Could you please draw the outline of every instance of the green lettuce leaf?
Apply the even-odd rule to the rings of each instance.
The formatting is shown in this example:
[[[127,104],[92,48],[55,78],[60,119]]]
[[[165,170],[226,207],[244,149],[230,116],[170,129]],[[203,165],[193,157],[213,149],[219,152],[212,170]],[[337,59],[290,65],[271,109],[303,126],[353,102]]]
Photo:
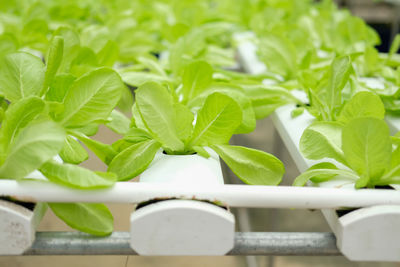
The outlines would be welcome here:
[[[120,74],[123,81],[130,86],[139,87],[146,83],[147,82],[157,82],[161,83],[165,82],[169,82],[173,81],[167,76],[161,76],[163,75],[148,72],[128,71],[120,70],[119,73]]]
[[[97,60],[99,65],[102,66],[112,67],[119,57],[119,48],[118,44],[114,41],[112,40],[108,40],[106,44],[104,46],[97,54]]]
[[[325,177],[329,176],[332,178],[338,175],[340,175],[347,178],[352,181],[355,181],[360,178],[357,174],[352,171],[348,170],[343,170],[331,168],[324,168],[322,169],[310,169],[305,172],[304,172],[297,177],[293,183],[293,186],[304,186],[308,181],[314,179],[319,180],[322,178],[320,177]]]
[[[220,93],[214,93],[208,96],[202,108],[199,110],[195,127],[193,132],[193,136],[190,142],[191,145],[196,145],[205,146],[213,144],[223,144],[227,143],[241,122],[242,114],[241,110],[238,104],[230,97]]]
[[[260,41],[260,56],[263,61],[267,65],[269,70],[277,74],[279,74],[289,79],[296,71],[296,63],[297,59],[296,48],[294,44],[288,39],[282,36],[275,34],[270,33],[270,34],[263,36]]]
[[[271,154],[262,151],[238,146],[222,145],[212,145],[211,148],[215,150],[218,154],[234,173],[245,183],[253,185],[275,185],[279,184],[285,171],[284,166],[280,160]]]
[[[45,105],[43,101],[38,97],[27,97],[29,98],[22,99],[10,105],[5,114],[4,120],[2,123],[0,130],[1,150],[2,154],[7,153],[9,145],[12,144],[20,131],[22,129],[29,123],[35,119],[44,109]]]
[[[230,97],[239,105],[242,111],[242,121],[239,127],[236,129],[235,134],[242,133],[247,133],[251,132],[255,129],[256,123],[256,119],[255,115],[254,108],[251,101],[248,97],[248,92],[245,92],[241,87],[234,85],[230,83],[213,83],[204,91],[187,104],[190,107],[203,107],[204,103],[208,96],[216,92],[221,93]]]
[[[344,57],[335,58],[331,66],[329,73],[329,79],[328,86],[326,89],[326,96],[325,94],[326,103],[331,113],[332,119],[336,117],[333,115],[337,108],[341,106],[342,98],[342,91],[349,79],[350,74],[352,69],[350,57],[346,56]]]
[[[73,75],[69,74],[58,74],[60,75],[56,75],[52,81],[50,86],[46,94],[45,99],[50,101],[63,102],[66,95],[69,90],[76,79]]]
[[[198,95],[203,91],[211,84],[212,80],[213,69],[207,62],[203,61],[198,61],[193,63],[192,63],[185,67],[182,80],[183,87],[182,88],[183,102],[185,103]]]
[[[95,189],[104,188],[112,186],[116,182],[117,178],[115,174],[109,173],[96,173],[92,171],[82,167],[72,164],[60,164],[54,161],[48,161],[40,167],[40,172],[51,181],[55,183],[61,184],[69,187],[81,189]]]
[[[126,134],[129,129],[130,123],[131,123],[129,119],[122,113],[117,110],[113,109],[110,115],[110,117],[111,121],[107,122],[106,125],[109,128],[115,132],[119,134]]]
[[[49,46],[47,55],[46,60],[46,68],[44,81],[41,93],[41,95],[45,94],[47,92],[48,88],[52,83],[60,65],[61,65],[62,60],[63,56],[64,40],[61,36],[55,36],[51,42],[50,46]]]
[[[123,140],[133,143],[137,143],[151,139],[151,137],[147,131],[141,129],[136,127],[131,127],[125,135],[124,134]]]
[[[181,151],[185,148],[183,142],[178,138],[177,131],[175,127],[175,118],[176,118],[173,99],[167,89],[156,83],[152,82],[148,82],[139,87],[136,93],[136,104],[142,119],[146,127],[154,139],[161,143],[164,147],[173,151]]]
[[[19,52],[7,55],[1,65],[0,72],[0,93],[11,102],[15,102],[22,98],[32,96],[37,96],[40,94],[43,84],[45,74],[44,65],[42,61],[39,58],[24,52]]]
[[[385,109],[380,97],[370,92],[362,91],[353,96],[344,106],[337,120],[347,124],[350,121],[355,118],[362,117],[374,117],[379,119],[383,119],[385,114]]]
[[[87,152],[77,140],[71,136],[68,135],[65,140],[64,146],[63,147],[59,154],[63,161],[67,163],[75,164],[79,164],[84,161],[88,159],[89,156]]]
[[[185,141],[189,139],[191,137],[193,129],[194,114],[192,113],[188,107],[180,103],[175,103],[174,106],[176,116],[175,117],[175,126],[179,139]]]
[[[108,209],[104,204],[73,203],[47,203],[53,212],[69,226],[80,231],[95,235],[101,236],[105,236],[111,234],[113,230],[113,217],[111,213]]]
[[[400,47],[400,34],[396,34],[396,35],[390,47],[388,55],[388,58],[390,58],[395,54],[396,54]]]
[[[301,152],[306,158],[310,159],[317,160],[325,158],[331,158],[336,160],[346,165],[346,161],[342,149],[341,151],[342,143],[342,125],[337,122],[315,122],[307,127],[304,131],[301,137],[299,147]]]
[[[360,187],[367,185],[371,181],[372,184],[375,179],[379,179],[390,167],[392,148],[391,140],[389,134],[389,129],[385,122],[379,119],[373,118],[359,118],[351,120],[343,129],[342,136],[342,149],[349,166],[366,180]]]
[[[57,120],[61,122],[65,127],[72,128],[86,125],[89,123],[100,120],[106,120],[109,115],[120,99],[121,93],[124,86],[119,76],[113,70],[105,68],[101,68],[90,72],[75,81],[74,82],[64,98],[64,105],[65,107],[63,113],[58,116]]]
[[[150,140],[139,143],[133,145],[127,148],[117,155],[111,162],[109,166],[108,171],[114,173],[118,175],[118,180],[122,181],[129,180],[135,177],[144,171],[149,165],[152,161],[156,153],[160,148],[160,144],[154,140]]]
[[[56,156],[64,145],[65,135],[65,130],[53,121],[41,120],[43,121],[36,121],[32,122],[20,131],[14,142],[10,144],[8,152],[4,162],[0,168],[0,177],[5,178],[23,178],[31,172],[39,168],[44,163]]]

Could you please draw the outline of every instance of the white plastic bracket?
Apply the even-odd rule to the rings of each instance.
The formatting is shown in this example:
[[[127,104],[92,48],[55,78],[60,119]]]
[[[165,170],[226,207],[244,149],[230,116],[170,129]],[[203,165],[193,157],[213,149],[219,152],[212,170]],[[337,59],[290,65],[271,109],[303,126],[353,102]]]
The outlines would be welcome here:
[[[35,230],[47,208],[47,205],[42,203],[36,203],[33,211],[20,205],[10,201],[0,200],[0,255],[20,255],[31,246],[35,238]]]
[[[228,209],[214,204],[212,199],[165,199],[161,196],[155,202],[142,206],[132,213],[130,220],[131,224],[131,246],[139,255],[224,255],[234,247],[234,237],[235,221],[233,216]],[[223,184],[223,178],[218,156],[213,150],[207,149],[211,156],[207,159],[198,155],[168,155],[158,152],[147,170],[140,175],[140,183],[163,183],[178,186],[188,184],[202,186],[206,185],[210,186]]]

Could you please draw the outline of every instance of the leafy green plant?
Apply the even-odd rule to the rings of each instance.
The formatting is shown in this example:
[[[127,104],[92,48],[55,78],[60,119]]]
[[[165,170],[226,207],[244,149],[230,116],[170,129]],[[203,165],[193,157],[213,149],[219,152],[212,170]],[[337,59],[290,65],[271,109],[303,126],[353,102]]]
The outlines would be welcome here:
[[[88,189],[105,188],[113,185],[117,177],[111,173],[94,172],[79,166],[75,165],[87,159],[87,154],[78,141],[71,136],[71,133],[83,135],[88,132],[88,125],[96,128],[102,122],[106,121],[119,100],[124,85],[118,75],[110,69],[104,68],[96,69],[77,79],[67,74],[56,74],[62,62],[62,39],[55,38],[47,57],[47,62],[45,66],[40,59],[30,54],[23,52],[12,53],[5,56],[1,65],[0,74],[0,87],[3,117],[0,132],[0,176],[4,178],[21,179],[28,178],[31,172],[38,170],[51,182],[75,188]],[[54,204],[50,203],[52,210],[70,226],[80,230],[99,235],[109,234],[112,230],[113,217],[105,205],[78,203]],[[59,154],[65,163],[59,163],[52,159]],[[71,77],[66,83],[64,77]],[[80,224],[83,219],[86,224]]]
[[[350,169],[338,169],[334,164],[326,162],[313,167],[296,178],[294,185],[301,186],[310,180],[316,183],[327,181],[339,176],[355,183],[355,188],[373,188],[377,186],[386,186],[400,183],[399,162],[399,151],[398,142],[393,144],[390,137],[388,128],[384,121],[376,118],[366,117],[352,119],[339,131],[339,135],[336,134],[336,140],[330,143],[326,142],[317,149],[321,153],[318,157],[318,152],[313,151],[313,158],[320,159],[327,157],[335,160],[347,166]],[[330,132],[323,137],[327,139],[329,134],[334,134]],[[337,151],[337,153],[328,153],[333,150]],[[327,150],[327,154],[322,152]]]
[[[382,89],[373,88],[369,85],[363,83],[359,76],[360,70],[364,71],[359,64],[367,58],[368,49],[364,55],[352,55],[352,61],[349,56],[335,58],[328,70],[316,72],[303,72],[302,81],[303,87],[307,90],[310,101],[310,106],[307,110],[319,120],[306,128],[300,140],[300,150],[305,157],[310,159],[319,160],[330,158],[341,164],[339,168],[330,162],[324,162],[317,164],[295,179],[294,185],[303,185],[309,180],[318,183],[339,177],[355,182],[355,188],[383,186],[397,183],[397,169],[391,162],[398,161],[397,145],[391,142],[388,127],[383,120],[386,110],[393,112],[388,104],[389,99],[393,99],[393,90],[398,91],[386,81]],[[377,59],[370,62],[380,62],[378,69],[384,68],[381,61]],[[398,49],[395,42],[392,47],[392,52]]]
[[[163,70],[161,64],[153,59],[143,58],[141,60],[144,70],[139,66],[119,70],[120,75],[125,82],[130,85],[136,87],[150,81],[155,81],[164,84],[174,89],[170,91],[178,102],[184,104],[194,112],[201,108],[205,100],[210,94],[218,92],[229,96],[239,105],[242,110],[242,124],[236,129],[235,133],[248,133],[254,130],[256,125],[256,119],[261,119],[266,117],[278,107],[284,104],[291,103],[301,103],[294,96],[284,88],[277,86],[266,86],[261,84],[261,80],[266,76],[251,76],[224,70],[214,68],[205,61],[194,61],[185,66],[181,76],[175,76]]]
[[[34,170],[40,170],[50,182],[79,189],[93,189],[109,187],[117,180],[129,180],[145,170],[159,150],[172,155],[198,154],[208,158],[206,147],[213,149],[242,180],[249,184],[278,184],[284,171],[282,163],[276,157],[264,152],[228,144],[232,134],[253,132],[257,119],[264,118],[281,105],[292,103],[301,105],[293,114],[298,116],[305,108],[319,120],[308,127],[302,137],[300,147],[304,155],[311,159],[332,158],[349,169],[341,169],[327,162],[314,166],[296,179],[296,185],[302,185],[309,179],[315,182],[327,180],[342,174],[356,182],[356,187],[371,187],[398,182],[399,148],[398,136],[390,138],[383,120],[385,112],[399,113],[400,58],[396,55],[400,42],[397,36],[388,55],[382,55],[373,47],[380,42],[378,35],[360,19],[343,10],[338,10],[333,1],[241,1],[233,5],[229,0],[159,1],[131,1],[127,0],[81,1],[75,0],[63,2],[53,0],[21,1],[0,2],[0,120],[0,178],[22,179]],[[112,216],[104,204],[49,204],[54,212],[72,227],[94,234],[103,235],[112,232]],[[269,69],[262,75],[250,75],[225,69],[235,64],[233,33],[251,30],[257,35],[254,39],[259,48],[259,55]],[[108,167],[108,173],[95,172],[76,166],[89,157],[83,145],[94,152]],[[111,145],[104,144],[91,138],[101,123],[124,137]],[[308,95],[310,103],[302,103],[290,93],[295,88],[303,88]],[[373,88],[362,81],[364,77],[381,79],[384,88]],[[129,90],[122,84],[119,74],[126,84],[137,90],[135,104]],[[114,108],[118,106],[123,111],[132,110],[132,120]],[[265,77],[272,85],[261,85]],[[52,160],[57,154],[64,163]],[[380,161],[375,166],[370,161]]]
[[[389,132],[389,128],[383,120],[385,112],[383,104],[379,97],[369,92],[364,91],[357,94],[348,102],[344,106],[339,116],[337,121],[331,122],[327,121],[315,122],[305,129],[300,141],[300,150],[305,157],[316,160],[322,160],[325,158],[331,158],[347,167],[349,169],[338,169],[334,164],[327,162],[320,163],[306,171],[296,178],[294,185],[303,185],[309,180],[316,182],[321,182],[332,179],[338,175],[342,178],[346,178],[355,183],[356,188],[383,186],[399,183],[398,163],[400,159],[399,155],[398,142],[392,142]]]
[[[153,159],[157,151],[161,149],[166,153],[172,155],[188,155],[196,153],[205,157],[209,157],[208,153],[204,148],[209,147],[216,151],[238,177],[248,184],[262,184],[271,185],[279,183],[284,171],[283,164],[275,157],[267,153],[247,148],[228,145],[228,141],[242,123],[242,109],[233,98],[220,92],[212,92],[205,99],[204,103],[195,115],[188,107],[176,101],[166,87],[154,82],[147,82],[139,87],[136,92],[136,101],[132,111],[133,115],[133,125],[124,136],[123,143],[118,143],[120,151],[112,160],[109,165],[108,171],[117,174],[119,180],[129,180],[137,176],[147,168]]]
[[[347,56],[334,59],[330,67],[327,69],[319,76],[307,73],[304,73],[301,79],[303,87],[306,91],[310,102],[307,108],[310,113],[319,120],[328,121],[335,121],[345,101],[344,92],[346,84],[349,84],[350,75],[352,70],[351,63],[351,59]],[[347,95],[349,94],[347,90]]]

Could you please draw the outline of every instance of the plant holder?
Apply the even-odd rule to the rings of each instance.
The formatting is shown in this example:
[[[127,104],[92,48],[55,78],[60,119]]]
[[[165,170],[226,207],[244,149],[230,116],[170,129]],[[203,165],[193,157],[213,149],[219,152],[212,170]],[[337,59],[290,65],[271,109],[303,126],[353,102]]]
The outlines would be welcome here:
[[[370,207],[357,209],[341,216],[338,215],[337,210],[329,209],[325,209],[321,210],[330,227],[335,234],[336,238],[336,242],[339,249],[347,258],[353,261],[400,261],[400,246],[398,241],[400,237],[400,233],[397,228],[400,224],[400,206],[393,205],[379,205]]]
[[[330,227],[336,236],[337,247],[347,258],[353,261],[400,261],[400,243],[398,242],[400,235],[398,228],[400,224],[400,206],[394,205],[377,205],[375,206],[367,207],[350,210],[336,209],[323,209],[321,210]],[[319,161],[309,160],[305,159],[301,154],[299,148],[299,142],[302,133],[312,120],[312,116],[306,112],[295,118],[291,118],[291,111],[295,108],[294,105],[287,105],[277,109],[272,116],[272,120],[290,153],[294,159],[300,171],[303,172]],[[341,188],[354,188],[354,184],[346,180],[337,179],[319,184],[320,187]],[[340,165],[336,161],[335,164]]]
[[[35,239],[36,229],[46,212],[48,207],[46,203],[41,203],[36,201],[35,198],[25,197],[15,197],[15,202],[12,197],[10,198],[6,198],[0,199],[0,255],[20,255],[30,248]],[[37,169],[26,176],[32,179],[46,181],[46,178]],[[61,158],[58,155],[53,158],[58,162],[62,162]]]
[[[29,248],[30,248],[35,239],[35,230],[47,210],[47,205],[43,203],[32,204],[33,208],[31,209],[19,203],[6,200],[0,200],[0,255],[21,255]],[[24,203],[29,205],[32,203]]]
[[[234,236],[235,222],[234,217],[224,205],[213,199],[172,199],[160,197],[138,205],[136,211],[131,214],[130,222],[131,228],[131,246],[139,255],[224,255],[234,247]],[[192,155],[167,155],[159,151],[150,165],[140,176],[140,183],[162,183],[179,186],[188,184],[203,187],[210,187],[224,183],[218,155],[212,149],[207,149],[211,156],[207,159],[196,154]]]

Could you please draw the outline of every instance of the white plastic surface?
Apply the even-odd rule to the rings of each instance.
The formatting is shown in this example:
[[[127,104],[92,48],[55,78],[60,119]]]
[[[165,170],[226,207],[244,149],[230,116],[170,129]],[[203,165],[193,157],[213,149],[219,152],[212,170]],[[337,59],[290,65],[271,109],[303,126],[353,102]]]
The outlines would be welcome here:
[[[261,74],[267,70],[267,69],[264,63],[259,60],[256,53],[257,48],[256,47],[251,41],[243,41],[238,47],[238,58],[240,63],[245,71],[251,74]]]
[[[20,255],[31,246],[35,238],[35,230],[39,222],[45,211],[44,204],[36,204],[36,205],[33,211],[12,202],[0,200],[0,255]]]
[[[18,255],[22,253],[31,246],[35,238],[35,230],[47,209],[47,205],[42,203],[36,203],[33,211],[13,202],[0,200],[0,255]],[[48,180],[37,169],[26,176],[27,179],[44,180]],[[29,202],[35,202],[35,199],[28,196],[23,197],[18,200]],[[61,158],[58,155],[53,158],[58,162],[62,162]],[[14,196],[14,194],[1,194],[4,195]]]
[[[393,135],[400,131],[400,116],[386,115],[386,121],[389,126],[390,130],[391,130],[391,134]]]
[[[400,232],[397,227],[400,225],[400,206],[381,205],[358,209],[339,217],[334,209],[328,209],[322,210],[323,214],[332,230],[335,234],[337,239],[337,246],[346,257],[353,261],[400,261],[400,248],[399,244]]]
[[[131,232],[131,246],[139,255],[224,255],[232,249],[234,244],[234,218],[232,214],[224,209],[215,205],[203,202],[191,200],[166,200],[143,207],[132,213],[131,218],[132,225]]]
[[[218,155],[213,150],[206,148],[210,155],[208,159],[196,154],[192,155],[167,155],[159,151],[150,165],[140,176],[140,182],[151,183],[166,183],[170,184],[175,183],[180,185],[184,184],[199,185],[219,185],[224,184],[222,172]]]
[[[196,199],[192,196],[193,200],[182,199],[172,200],[167,197],[164,199],[160,194],[161,201],[144,206],[132,213],[130,220],[131,224],[131,246],[139,255],[224,255],[234,247],[234,235],[235,221],[233,215],[227,210],[205,201],[212,201],[216,199]],[[218,155],[210,149],[206,149],[211,156],[207,159],[199,155],[167,155],[159,151],[150,165],[140,176],[140,183],[151,183],[155,186],[162,184],[179,188],[186,185],[205,187],[222,186],[224,182]]]

